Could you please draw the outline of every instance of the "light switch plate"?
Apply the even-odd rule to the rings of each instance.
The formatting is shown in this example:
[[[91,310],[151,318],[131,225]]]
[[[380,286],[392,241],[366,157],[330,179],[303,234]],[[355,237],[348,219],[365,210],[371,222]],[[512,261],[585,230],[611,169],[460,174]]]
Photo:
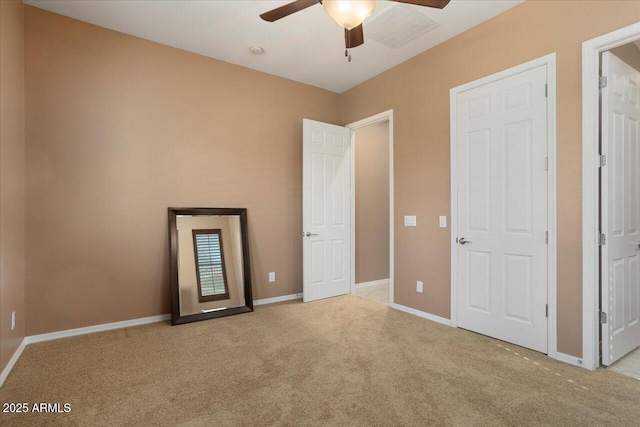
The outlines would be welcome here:
[[[445,216],[440,216],[439,219],[439,224],[441,228],[446,228],[447,226],[447,217]]]
[[[417,226],[417,219],[415,215],[410,215],[412,216],[404,216],[404,226],[413,226],[413,227]]]

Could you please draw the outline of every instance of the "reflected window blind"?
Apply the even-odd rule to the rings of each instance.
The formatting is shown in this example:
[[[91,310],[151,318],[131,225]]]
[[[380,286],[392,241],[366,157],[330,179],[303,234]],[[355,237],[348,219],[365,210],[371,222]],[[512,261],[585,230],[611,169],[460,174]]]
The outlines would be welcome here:
[[[224,299],[228,298],[228,289],[225,268],[220,229],[208,229],[206,230],[193,230],[193,234],[196,263],[196,270],[198,282],[199,298],[200,302]]]

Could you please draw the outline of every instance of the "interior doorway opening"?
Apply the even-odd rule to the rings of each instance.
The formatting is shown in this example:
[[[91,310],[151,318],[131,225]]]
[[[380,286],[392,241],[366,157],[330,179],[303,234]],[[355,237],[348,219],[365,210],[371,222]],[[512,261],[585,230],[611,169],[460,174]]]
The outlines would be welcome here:
[[[600,217],[599,226],[601,238],[599,250],[600,267],[599,294],[599,309],[601,314],[599,334],[600,364],[625,375],[640,379],[640,153],[640,44],[637,40],[600,52],[600,93],[599,100],[600,120],[599,151],[601,158],[599,173]]]
[[[392,110],[353,123],[346,126],[352,130],[352,210],[352,255],[351,259],[352,271],[351,292],[368,299],[388,305],[393,305],[393,135]]]
[[[640,39],[640,23],[636,23],[585,42],[582,47],[582,104],[583,202],[582,216],[583,274],[583,367],[593,370],[599,367],[603,358],[609,358],[607,363],[614,364],[616,347],[606,342],[621,329],[621,324],[632,318],[623,313],[633,312],[621,297],[626,293],[627,303],[634,297],[640,306],[640,296],[629,294],[630,286],[624,285],[625,291],[620,292],[620,283],[629,283],[631,263],[635,254],[630,257],[621,256],[614,251],[616,245],[621,247],[630,242],[636,243],[640,240],[630,240],[637,232],[639,219],[633,217],[631,208],[637,201],[617,209],[625,214],[610,211],[623,194],[629,197],[634,186],[638,192],[638,176],[629,176],[630,167],[638,168],[638,161],[629,162],[630,155],[620,156],[620,145],[616,151],[614,139],[608,129],[624,129],[624,123],[629,124],[624,111],[608,111],[601,98],[609,95],[612,89],[624,98],[633,92],[636,106],[640,101],[637,88],[626,78],[612,75],[603,68],[605,55],[611,60],[611,51]],[[630,136],[632,128],[627,125],[624,149],[632,148]],[[604,115],[610,113],[608,123],[602,123]],[[613,202],[609,197],[611,193],[615,196]],[[627,181],[623,186],[614,184]],[[603,140],[600,136],[607,136],[608,141]],[[632,338],[640,338],[632,333]],[[635,141],[637,151],[637,135]]]

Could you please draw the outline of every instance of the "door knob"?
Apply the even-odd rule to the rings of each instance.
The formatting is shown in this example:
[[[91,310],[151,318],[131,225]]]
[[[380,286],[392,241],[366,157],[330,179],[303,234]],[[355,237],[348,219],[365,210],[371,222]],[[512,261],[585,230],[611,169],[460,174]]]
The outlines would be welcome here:
[[[313,236],[317,236],[319,234],[315,233],[305,232],[307,233],[303,233],[303,236],[309,237]]]
[[[466,238],[462,237],[458,239],[457,240],[457,241],[459,244],[464,245],[468,243],[473,243],[470,241],[464,239]]]

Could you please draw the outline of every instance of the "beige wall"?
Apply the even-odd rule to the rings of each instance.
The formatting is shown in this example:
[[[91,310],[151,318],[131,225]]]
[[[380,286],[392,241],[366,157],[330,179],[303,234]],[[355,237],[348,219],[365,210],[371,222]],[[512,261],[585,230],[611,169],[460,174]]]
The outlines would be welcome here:
[[[356,192],[355,203],[356,216],[355,220],[356,250],[356,284],[389,278],[389,133],[389,121],[383,121],[356,130],[355,181]]]
[[[185,216],[179,215],[176,219],[176,226],[178,233],[178,276],[180,295],[181,316],[199,313],[203,310],[215,309],[225,307],[236,307],[245,305],[243,272],[237,266],[242,263],[242,247],[237,238],[240,234],[240,226],[239,221],[229,221],[239,217],[225,216]],[[195,260],[195,256],[192,229],[220,229],[227,285],[229,295],[229,299],[199,303]]]
[[[202,207],[247,207],[254,299],[260,299],[301,292],[302,271],[301,254],[301,138],[303,117],[331,123],[339,123],[337,94],[126,35],[25,6],[27,134],[27,331],[29,335],[169,313],[167,206]],[[277,272],[277,282],[268,284],[268,271]]]
[[[18,0],[4,1],[0,2],[0,372],[4,369],[25,335],[25,303],[24,243],[25,165],[24,106],[24,40],[23,35],[24,23],[22,2]],[[16,328],[11,332],[11,314],[16,311]]]
[[[640,1],[528,1],[346,92],[341,96],[342,120],[348,123],[394,108],[395,230],[395,302],[449,319],[450,313],[450,229],[438,228],[438,215],[450,216],[449,89],[553,52],[557,52],[557,83],[558,237],[558,350],[564,353],[581,357],[582,335],[581,214],[581,42],[640,21]],[[419,227],[414,228],[402,227],[402,217],[408,213],[417,214]],[[415,280],[424,280],[424,294],[415,293]]]
[[[635,43],[629,43],[610,50],[611,54],[612,53],[637,70],[640,71],[640,50]]]

